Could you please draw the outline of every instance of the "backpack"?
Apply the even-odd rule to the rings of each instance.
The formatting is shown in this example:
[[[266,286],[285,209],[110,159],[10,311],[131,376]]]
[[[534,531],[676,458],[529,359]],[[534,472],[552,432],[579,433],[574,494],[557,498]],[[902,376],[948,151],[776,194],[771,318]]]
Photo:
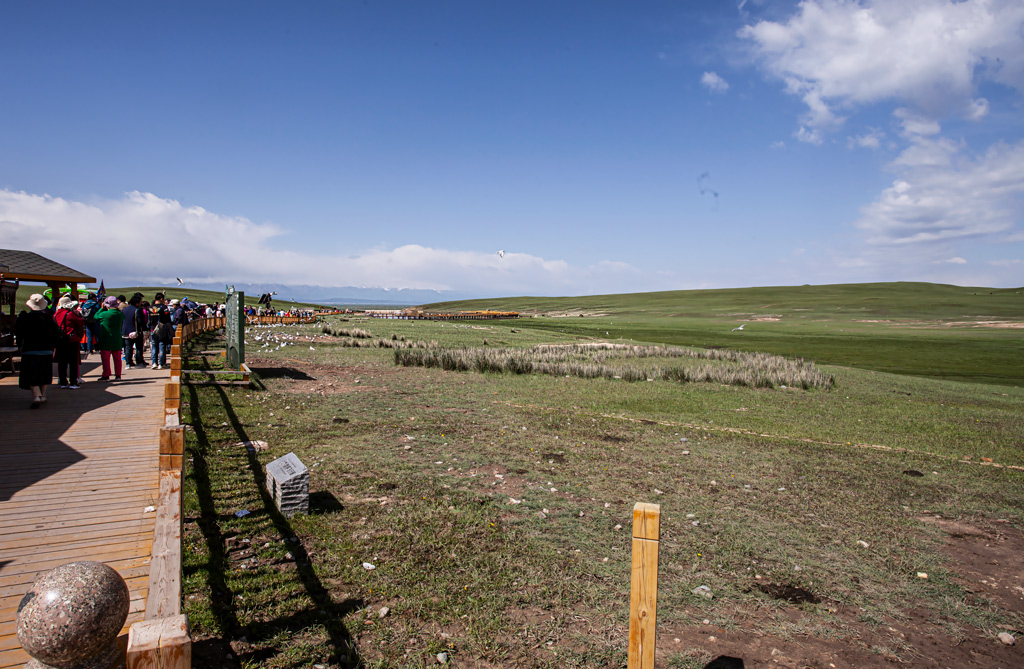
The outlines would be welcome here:
[[[91,322],[95,320],[95,315],[98,309],[98,305],[94,302],[92,307],[83,307],[81,311],[83,319],[87,322]]]
[[[74,341],[74,329],[73,325],[69,330],[68,323],[68,311],[61,309],[59,314],[55,316],[55,320],[58,326],[60,341],[63,344],[68,345],[78,343]],[[57,316],[64,316],[58,319]]]

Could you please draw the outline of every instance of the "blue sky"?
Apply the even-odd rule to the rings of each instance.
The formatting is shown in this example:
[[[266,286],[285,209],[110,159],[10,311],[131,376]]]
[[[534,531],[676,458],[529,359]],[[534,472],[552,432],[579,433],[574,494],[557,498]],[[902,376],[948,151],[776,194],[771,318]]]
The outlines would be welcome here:
[[[284,2],[66,3],[5,0],[0,7],[6,38],[0,42],[0,247],[32,249],[116,284],[243,282],[438,289],[480,296],[531,294],[563,295],[737,286],[913,280],[994,286],[1024,286],[1024,5],[1017,0],[857,0],[653,2]]]

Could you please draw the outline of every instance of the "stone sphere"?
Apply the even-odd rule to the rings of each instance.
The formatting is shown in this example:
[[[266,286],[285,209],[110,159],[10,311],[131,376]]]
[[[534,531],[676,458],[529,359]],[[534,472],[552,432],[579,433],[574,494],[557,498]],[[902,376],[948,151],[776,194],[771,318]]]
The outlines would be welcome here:
[[[81,666],[98,656],[105,655],[116,639],[127,618],[130,600],[128,587],[120,575],[111,567],[99,562],[84,561],[65,564],[38,576],[18,607],[16,634],[25,651],[35,659],[47,665],[60,668]]]

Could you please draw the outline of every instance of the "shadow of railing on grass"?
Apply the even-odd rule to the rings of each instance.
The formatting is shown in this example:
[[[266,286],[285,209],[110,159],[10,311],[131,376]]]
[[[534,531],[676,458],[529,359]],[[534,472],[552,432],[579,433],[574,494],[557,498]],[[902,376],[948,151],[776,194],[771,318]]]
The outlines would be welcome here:
[[[247,465],[254,483],[259,491],[262,508],[279,536],[286,541],[304,590],[315,605],[315,611],[306,610],[287,617],[242,626],[239,621],[235,602],[236,596],[227,585],[225,574],[230,567],[225,535],[220,528],[221,517],[216,511],[206,455],[209,451],[210,443],[202,422],[197,420],[192,422],[198,446],[189,453],[192,457],[192,475],[195,480],[200,509],[198,523],[210,557],[206,565],[208,586],[215,595],[213,612],[225,634],[236,637],[245,635],[251,644],[271,638],[284,629],[298,631],[315,624],[324,626],[330,640],[331,661],[348,668],[356,669],[364,666],[354,640],[342,620],[345,615],[364,606],[363,599],[352,599],[336,602],[318,577],[300,537],[296,535],[289,520],[280,512],[267,490],[265,474],[255,452],[247,452]],[[249,436],[233,409],[227,394],[222,387],[214,386],[228,416],[229,422],[240,441],[250,441]],[[195,387],[184,383],[183,389],[187,388],[192,414],[198,417],[201,399]],[[274,651],[257,649],[239,656],[240,661],[263,661]],[[314,510],[331,511],[340,506],[337,500],[315,498]],[[225,652],[231,638],[222,638],[218,652]],[[201,653],[203,649],[201,644],[193,650]]]

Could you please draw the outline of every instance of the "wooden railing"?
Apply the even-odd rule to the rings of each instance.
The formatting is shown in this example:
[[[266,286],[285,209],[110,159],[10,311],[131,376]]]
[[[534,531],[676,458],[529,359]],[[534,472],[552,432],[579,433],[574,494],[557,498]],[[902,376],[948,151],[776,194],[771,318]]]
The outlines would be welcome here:
[[[181,482],[184,451],[184,428],[180,423],[181,387],[181,345],[184,328],[179,325],[171,346],[171,374],[164,387],[164,426],[160,429],[159,448],[159,488],[145,614],[145,619],[130,626],[127,653],[127,669],[188,669],[191,665],[191,644],[187,616],[182,613],[182,497]]]

